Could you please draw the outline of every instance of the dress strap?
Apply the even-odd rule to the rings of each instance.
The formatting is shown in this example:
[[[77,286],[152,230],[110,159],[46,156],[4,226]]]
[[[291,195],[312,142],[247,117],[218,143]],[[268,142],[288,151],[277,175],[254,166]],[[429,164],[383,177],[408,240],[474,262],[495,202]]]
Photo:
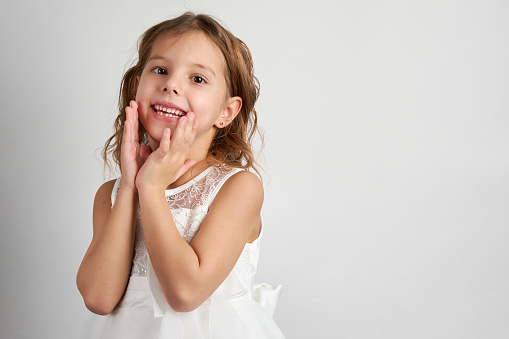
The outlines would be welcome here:
[[[226,181],[232,176],[237,173],[245,170],[246,169],[238,168],[231,168],[224,176],[220,177],[218,182],[214,184],[214,187],[207,199],[206,204],[209,208],[217,194]]]
[[[115,182],[114,186],[111,193],[111,204],[112,208],[114,204],[115,203],[118,192],[120,185],[121,181],[121,177],[118,177]]]

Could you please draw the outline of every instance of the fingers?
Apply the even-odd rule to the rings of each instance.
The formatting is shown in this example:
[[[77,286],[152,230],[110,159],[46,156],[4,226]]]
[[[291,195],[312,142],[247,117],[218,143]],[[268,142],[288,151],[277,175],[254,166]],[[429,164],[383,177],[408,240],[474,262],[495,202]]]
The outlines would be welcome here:
[[[132,118],[130,117],[132,114],[132,112],[131,112],[126,109],[126,119],[124,123],[124,127],[122,140],[122,144],[125,144],[123,145],[130,143],[132,140],[132,135],[133,137],[132,130],[133,130],[131,122]]]
[[[121,169],[122,177],[125,178],[124,183],[125,184],[134,186],[134,180],[140,166],[137,163],[138,159],[139,148],[137,124],[137,106],[132,104],[125,109],[126,114],[123,129],[121,151]]]
[[[130,103],[130,105],[133,111],[133,124],[134,140],[137,142],[139,142],[139,127],[138,110],[138,106],[137,104],[133,99]]]
[[[138,107],[137,103],[133,100],[131,100],[128,107],[126,107],[126,122],[130,123],[132,127],[131,132],[131,137],[133,141],[138,142],[139,142],[139,135],[138,131],[139,127],[138,118],[138,113],[137,109]]]
[[[158,149],[163,157],[169,152],[170,146],[171,132],[169,128],[165,128],[163,132],[163,133],[159,147],[159,149]]]
[[[194,141],[198,124],[196,120],[193,112],[189,112],[187,115],[180,120],[176,131],[175,131],[171,146],[173,151],[180,156],[182,163],[186,160],[189,151]],[[186,168],[189,169],[193,164],[189,166]]]
[[[129,142],[133,135],[132,132],[133,128],[132,127],[133,113],[132,108],[129,106],[125,108],[126,116],[124,124],[123,142]]]
[[[189,120],[187,125],[186,126],[186,133],[190,135],[193,139],[194,142],[194,139],[198,125],[198,121],[195,120],[195,116],[194,113],[190,112]]]
[[[124,123],[123,135],[122,139],[122,143],[126,143],[131,132],[130,129],[130,124],[128,120],[128,114],[126,111],[126,119]]]
[[[137,184],[142,185],[138,188],[148,185],[151,187],[166,187],[172,183],[197,163],[197,161],[188,158],[190,150],[194,142],[198,126],[194,113],[188,112],[186,116],[180,118],[177,125],[172,132],[169,128],[165,128],[162,133],[158,148],[152,152],[145,146],[139,147],[139,159],[138,163],[141,168],[136,178]],[[133,104],[128,108],[130,120],[133,113]]]
[[[137,161],[139,156],[140,147],[138,135],[138,122],[137,105],[135,101],[131,101],[129,106],[125,108],[126,116],[124,124],[124,128],[122,138],[121,157],[127,162]]]
[[[194,141],[195,136],[198,125],[198,123],[195,119],[195,116],[193,112],[189,112],[188,114],[180,119],[172,139],[172,146],[178,148],[185,147],[187,148],[191,146]]]

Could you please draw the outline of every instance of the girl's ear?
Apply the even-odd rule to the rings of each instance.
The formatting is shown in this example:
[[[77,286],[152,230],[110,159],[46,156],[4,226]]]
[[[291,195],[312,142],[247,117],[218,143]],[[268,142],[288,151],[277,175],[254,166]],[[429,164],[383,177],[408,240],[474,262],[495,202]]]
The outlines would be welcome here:
[[[222,113],[218,118],[215,124],[216,128],[223,128],[229,125],[237,115],[239,113],[242,106],[242,99],[237,96],[233,97],[229,97],[227,101]]]

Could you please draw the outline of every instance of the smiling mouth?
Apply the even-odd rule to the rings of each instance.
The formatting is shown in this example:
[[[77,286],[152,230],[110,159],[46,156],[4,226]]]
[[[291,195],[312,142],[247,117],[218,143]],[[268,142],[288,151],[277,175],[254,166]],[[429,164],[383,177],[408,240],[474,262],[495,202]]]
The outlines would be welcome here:
[[[178,109],[166,107],[161,105],[153,105],[152,107],[157,114],[162,116],[169,117],[179,118],[186,115],[186,112],[182,111]]]

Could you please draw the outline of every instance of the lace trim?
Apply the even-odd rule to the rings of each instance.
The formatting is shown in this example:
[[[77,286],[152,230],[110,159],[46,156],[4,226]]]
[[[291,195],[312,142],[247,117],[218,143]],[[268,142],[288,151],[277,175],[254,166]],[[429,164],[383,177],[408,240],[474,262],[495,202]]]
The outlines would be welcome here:
[[[178,189],[170,190],[166,190],[166,198],[175,223],[179,232],[186,242],[190,243],[198,231],[208,211],[208,209],[215,195],[226,179],[240,170],[238,169],[232,169],[225,166],[214,166],[204,175],[198,175],[191,185],[184,185],[185,189],[178,191]],[[148,254],[145,243],[143,228],[139,211],[138,214],[135,236],[135,241],[133,263],[131,271],[131,276],[147,276]]]

